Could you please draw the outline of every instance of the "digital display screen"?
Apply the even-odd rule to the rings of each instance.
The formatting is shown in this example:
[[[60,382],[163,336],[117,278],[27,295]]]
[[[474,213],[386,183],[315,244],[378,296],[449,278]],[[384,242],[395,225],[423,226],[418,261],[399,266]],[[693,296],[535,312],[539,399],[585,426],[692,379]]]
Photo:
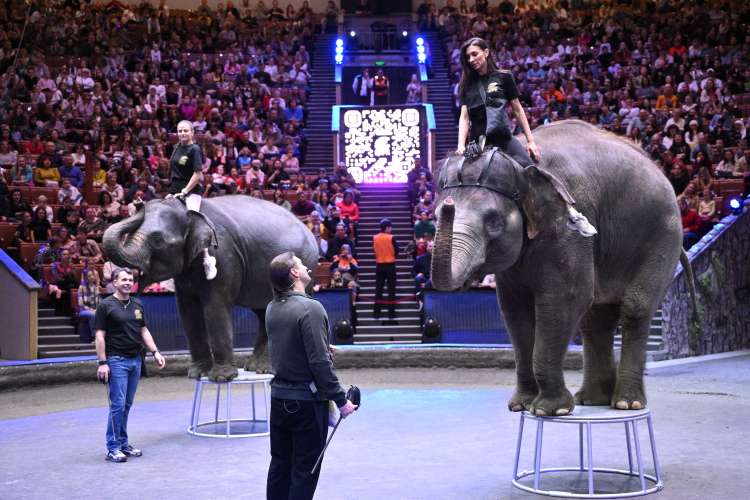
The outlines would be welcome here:
[[[415,157],[423,157],[422,152],[427,145],[427,120],[422,106],[385,106],[381,107],[341,107],[339,156],[357,183],[407,183],[407,172],[413,168]]]

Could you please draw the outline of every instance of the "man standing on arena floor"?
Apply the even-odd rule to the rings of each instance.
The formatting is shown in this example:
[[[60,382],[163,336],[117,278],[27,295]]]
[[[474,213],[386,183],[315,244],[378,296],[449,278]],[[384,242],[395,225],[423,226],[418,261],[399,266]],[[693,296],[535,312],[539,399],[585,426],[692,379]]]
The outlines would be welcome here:
[[[399,252],[399,246],[395,239],[391,234],[392,228],[392,222],[388,219],[383,219],[380,223],[381,233],[373,237],[373,245],[376,261],[376,291],[374,311],[374,319],[379,319],[382,306],[383,287],[386,281],[388,285],[388,301],[391,302],[388,306],[388,316],[389,320],[395,320],[395,303],[396,275],[396,268],[395,259]]]
[[[142,369],[144,344],[152,352],[160,370],[165,366],[165,360],[158,350],[148,329],[142,302],[138,299],[130,296],[134,281],[134,272],[127,268],[120,268],[113,273],[113,283],[116,289],[114,294],[101,301],[96,311],[93,327],[96,333],[96,349],[99,362],[97,377],[104,383],[108,384],[109,410],[109,418],[106,431],[108,452],[105,457],[110,462],[126,462],[128,457],[141,457],[142,451],[132,447],[128,441],[127,424],[130,409],[133,403]]]
[[[344,419],[358,407],[350,402],[339,382],[331,358],[335,349],[329,345],[329,321],[325,310],[321,304],[306,294],[305,290],[312,280],[309,271],[293,252],[286,252],[273,259],[269,266],[269,278],[275,297],[266,310],[266,327],[268,334],[268,350],[271,361],[271,373],[275,376],[271,383],[270,444],[272,457],[267,478],[267,500],[312,500],[317,484],[321,468],[313,468],[326,443],[329,414],[328,400],[335,402]]]

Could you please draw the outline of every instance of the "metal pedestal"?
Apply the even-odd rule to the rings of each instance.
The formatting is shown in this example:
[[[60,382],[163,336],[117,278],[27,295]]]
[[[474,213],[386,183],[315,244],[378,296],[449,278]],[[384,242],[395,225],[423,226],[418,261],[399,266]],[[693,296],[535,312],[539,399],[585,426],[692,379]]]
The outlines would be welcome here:
[[[190,425],[187,431],[190,435],[206,437],[234,438],[245,437],[265,436],[270,434],[269,415],[269,396],[268,385],[273,375],[259,375],[254,372],[240,370],[238,377],[229,382],[218,383],[209,381],[207,377],[196,378]],[[232,386],[236,385],[246,385],[250,384],[251,394],[252,418],[231,419]],[[216,391],[214,421],[199,422],[199,416],[204,384],[216,385]],[[257,418],[256,409],[255,386],[258,384],[262,385],[265,414],[263,419]],[[254,428],[262,424],[265,430],[260,432],[253,431],[244,433],[232,433],[232,424],[252,424]],[[219,405],[222,386],[226,386],[226,420],[219,420]],[[225,432],[215,433],[201,432],[201,428],[211,426],[215,427],[224,423]]]
[[[619,498],[640,496],[659,491],[663,488],[656,448],[650,411],[646,409],[640,410],[618,410],[608,406],[577,406],[573,412],[567,415],[558,417],[540,417],[525,411],[521,413],[515,458],[512,485],[526,491],[556,497],[579,498]],[[543,436],[544,425],[561,424],[577,424],[579,428],[579,467],[541,468]],[[593,424],[617,424],[624,422],[629,470],[624,470],[594,467],[592,428]],[[588,474],[588,494],[563,491],[552,491],[540,489],[540,475],[549,472],[571,472]],[[640,481],[640,489],[634,491],[613,493],[596,493],[594,486],[594,473],[599,473],[637,477]],[[531,420],[537,422],[533,470],[518,472],[518,467],[525,420]],[[642,420],[647,422],[649,437],[655,472],[653,476],[644,473],[643,459],[637,423]],[[520,484],[517,480],[534,475],[533,487]],[[584,462],[584,440],[586,444],[586,459]]]

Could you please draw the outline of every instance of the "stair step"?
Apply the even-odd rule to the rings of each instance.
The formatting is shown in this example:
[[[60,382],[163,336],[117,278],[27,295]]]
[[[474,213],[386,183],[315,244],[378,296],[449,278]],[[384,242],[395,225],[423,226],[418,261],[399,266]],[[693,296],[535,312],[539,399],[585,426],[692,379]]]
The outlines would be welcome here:
[[[95,352],[95,344],[71,343],[61,344],[42,345],[38,346],[39,353],[45,352],[45,353],[65,351],[81,353],[79,352],[84,351],[91,351]],[[79,355],[84,355],[82,354],[76,354]]]
[[[45,318],[54,317],[55,315],[55,310],[53,309],[42,308],[38,307],[37,312],[37,317],[40,318]]]
[[[40,339],[44,338],[48,336],[67,335],[72,335],[75,331],[75,327],[69,324],[67,325],[45,326],[38,326],[37,331]]]
[[[80,339],[80,336],[76,334],[70,334],[66,335],[47,335],[38,337],[38,346],[40,349],[45,346],[62,345],[69,345],[77,343]]]
[[[71,324],[71,320],[69,317],[51,316],[47,316],[43,317],[38,317],[38,326],[42,327],[63,326],[68,326]]]
[[[78,350],[72,349],[67,350],[59,351],[38,351],[38,359],[45,359],[63,357],[68,357],[91,356],[96,355],[95,349],[82,349]]]

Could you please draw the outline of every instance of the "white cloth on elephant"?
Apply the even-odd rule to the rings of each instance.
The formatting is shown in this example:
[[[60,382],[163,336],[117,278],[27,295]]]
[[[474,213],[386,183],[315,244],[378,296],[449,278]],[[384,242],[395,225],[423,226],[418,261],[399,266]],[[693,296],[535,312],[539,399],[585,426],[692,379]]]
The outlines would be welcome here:
[[[576,210],[571,206],[569,206],[568,214],[569,220],[567,224],[570,229],[579,231],[584,237],[590,237],[598,233],[594,226],[589,223],[586,217]]]
[[[196,212],[200,212],[200,208],[202,200],[201,195],[193,193],[185,197],[185,203],[188,210],[191,210]],[[165,197],[168,199],[176,196],[170,194]]]

